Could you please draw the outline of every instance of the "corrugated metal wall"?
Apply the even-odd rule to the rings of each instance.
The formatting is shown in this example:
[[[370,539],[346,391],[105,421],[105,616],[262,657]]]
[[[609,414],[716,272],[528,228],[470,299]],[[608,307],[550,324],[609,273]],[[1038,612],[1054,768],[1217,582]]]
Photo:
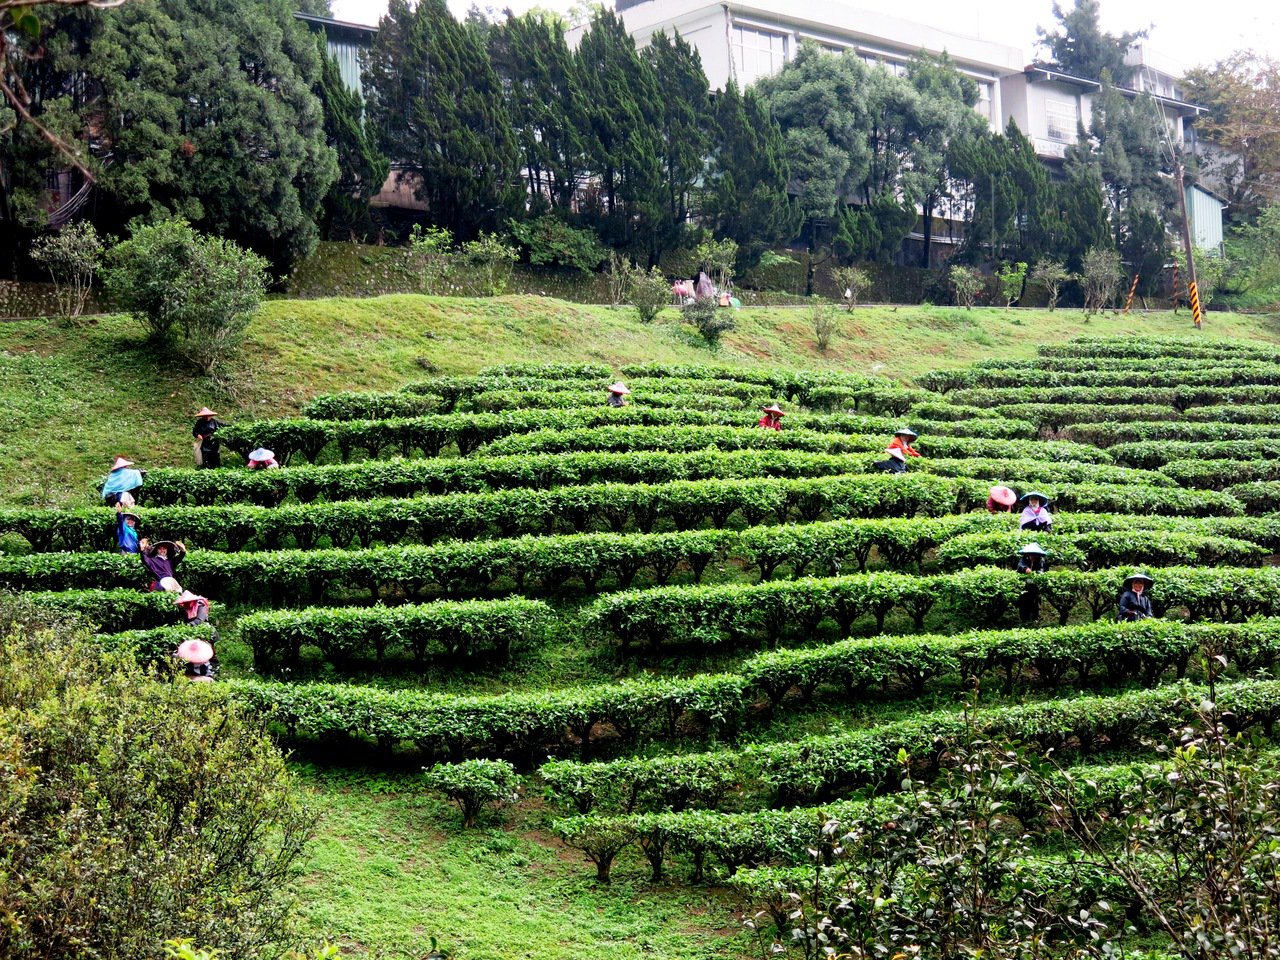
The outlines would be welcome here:
[[[1198,249],[1221,251],[1223,240],[1223,216],[1224,204],[1212,195],[1191,185],[1186,190],[1187,204],[1194,244]]]
[[[337,61],[343,82],[351,89],[355,90],[359,95],[363,96],[361,76],[361,69],[358,56],[361,45],[343,37],[335,37],[332,31],[326,31],[326,42],[329,53]]]

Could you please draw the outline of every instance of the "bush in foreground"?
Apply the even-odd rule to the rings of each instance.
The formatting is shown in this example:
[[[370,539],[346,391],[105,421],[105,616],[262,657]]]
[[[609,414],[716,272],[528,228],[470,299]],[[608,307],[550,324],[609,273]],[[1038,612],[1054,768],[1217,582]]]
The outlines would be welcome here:
[[[311,820],[280,754],[258,724],[211,686],[159,681],[128,659],[100,655],[71,630],[16,629],[0,610],[0,955],[8,958],[159,958],[166,940],[186,936],[232,957],[277,955],[288,937],[292,899],[290,880],[311,833]]]

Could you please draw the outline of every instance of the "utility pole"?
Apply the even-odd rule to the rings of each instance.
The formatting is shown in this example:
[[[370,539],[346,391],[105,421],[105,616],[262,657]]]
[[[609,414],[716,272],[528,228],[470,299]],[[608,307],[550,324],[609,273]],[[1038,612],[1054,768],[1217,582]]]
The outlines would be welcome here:
[[[1176,185],[1182,220],[1182,232],[1188,275],[1188,290],[1195,329],[1202,329],[1202,317],[1195,266],[1193,246],[1185,195],[1184,166],[1179,159],[1176,165]]]

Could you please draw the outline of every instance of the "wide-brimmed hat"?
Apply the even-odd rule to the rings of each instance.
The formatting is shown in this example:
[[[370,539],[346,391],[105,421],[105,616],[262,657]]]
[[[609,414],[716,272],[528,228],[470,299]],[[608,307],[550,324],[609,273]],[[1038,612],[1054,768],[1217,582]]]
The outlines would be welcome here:
[[[194,593],[189,590],[184,589],[179,596],[174,599],[174,604],[179,606],[194,602],[203,601],[207,602],[207,598]]]
[[[1023,494],[1018,498],[1020,502],[1027,501],[1032,498],[1036,498],[1046,505],[1051,502],[1052,498],[1040,491],[1030,491]]]
[[[989,492],[990,499],[996,503],[1006,506],[1013,506],[1017,501],[1017,494],[1011,489],[1004,486],[992,486]]]
[[[189,639],[179,644],[174,656],[190,664],[202,664],[207,663],[214,657],[214,650],[208,642],[198,639]]]
[[[120,514],[121,517],[126,518],[132,518],[135,522],[135,524],[140,524],[140,517],[136,514],[132,512],[126,511],[122,511]]]
[[[906,427],[902,427],[894,431],[894,436],[904,436],[912,438],[917,438],[919,435],[914,431]]]
[[[153,555],[159,547],[164,546],[168,548],[169,552],[169,559],[175,563],[185,555],[185,549],[174,541],[170,540],[160,540],[150,542],[145,550],[149,555]]]
[[[1147,585],[1153,584],[1155,579],[1145,572],[1138,572],[1128,576],[1124,579],[1123,584],[1126,588],[1136,581],[1140,581]]]
[[[213,416],[217,416],[217,413],[206,406],[204,406],[194,415],[198,418],[201,418]]]
[[[112,471],[119,469],[131,467],[135,465],[134,462],[122,456],[117,456],[115,459],[111,468]]]
[[[1039,544],[1035,542],[1024,544],[1019,550],[1019,554],[1034,554],[1043,556],[1047,556],[1048,552]]]
[[[771,413],[778,416],[782,416],[786,415],[779,405],[774,403],[762,408],[762,412]]]
[[[631,391],[627,388],[625,384],[620,381],[611,385],[607,388],[608,392],[621,395],[630,395]]]
[[[247,458],[251,461],[261,462],[274,459],[275,455],[273,451],[264,447],[259,447],[249,453]]]

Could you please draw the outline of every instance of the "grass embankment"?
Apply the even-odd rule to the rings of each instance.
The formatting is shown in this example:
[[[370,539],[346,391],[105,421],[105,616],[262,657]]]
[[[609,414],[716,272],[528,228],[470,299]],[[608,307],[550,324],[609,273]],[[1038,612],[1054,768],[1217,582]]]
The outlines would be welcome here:
[[[125,452],[144,466],[187,464],[189,415],[204,402],[230,417],[289,415],[318,393],[396,388],[430,373],[466,374],[490,364],[525,361],[677,362],[844,370],[906,379],[937,367],[962,365],[984,357],[1029,357],[1039,343],[1133,331],[1156,335],[1191,333],[1187,313],[1095,317],[1087,323],[1078,310],[1040,311],[906,307],[861,308],[846,316],[829,352],[817,351],[807,309],[751,308],[738,313],[739,325],[718,351],[709,351],[668,309],[653,326],[639,323],[631,310],[580,305],[528,296],[473,300],[398,295],[371,299],[279,300],[269,302],[254,322],[242,356],[217,380],[189,376],[179,359],[157,357],[144,343],[139,325],[124,317],[102,317],[86,329],[68,330],[40,320],[0,324],[0,502],[60,502],[86,499],[108,464],[103,451]],[[1214,313],[1206,319],[1205,337],[1240,337],[1280,342],[1280,320]]]

